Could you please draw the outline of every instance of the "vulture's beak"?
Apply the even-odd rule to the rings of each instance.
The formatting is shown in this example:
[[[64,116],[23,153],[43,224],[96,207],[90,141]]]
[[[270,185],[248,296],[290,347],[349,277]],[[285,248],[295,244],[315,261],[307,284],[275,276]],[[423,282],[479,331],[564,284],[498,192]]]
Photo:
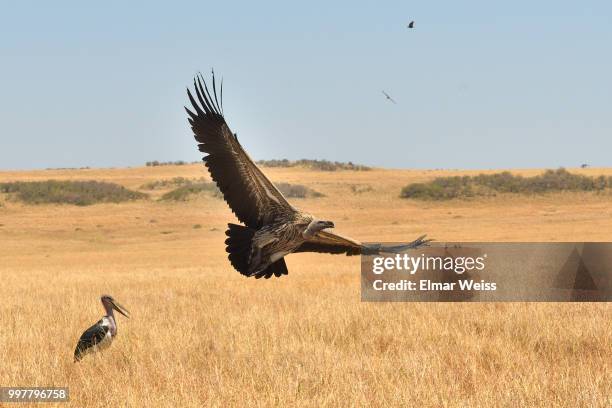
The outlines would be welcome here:
[[[330,221],[325,221],[324,223],[325,227],[323,228],[334,228],[334,223]]]
[[[117,302],[113,300],[111,303],[114,310],[115,310],[126,317],[129,318],[129,312],[127,309]]]

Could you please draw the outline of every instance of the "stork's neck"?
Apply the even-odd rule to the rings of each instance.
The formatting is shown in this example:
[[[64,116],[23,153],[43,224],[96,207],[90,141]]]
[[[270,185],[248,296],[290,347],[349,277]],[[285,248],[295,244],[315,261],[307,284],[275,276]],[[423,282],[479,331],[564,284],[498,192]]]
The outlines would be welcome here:
[[[107,316],[106,317],[109,323],[109,328],[112,336],[115,336],[117,332],[117,328],[115,320],[113,315],[112,314]]]
[[[106,316],[109,322],[110,331],[112,336],[116,336],[117,328],[115,320],[114,315],[113,309],[111,305],[104,303],[104,307],[106,312]]]

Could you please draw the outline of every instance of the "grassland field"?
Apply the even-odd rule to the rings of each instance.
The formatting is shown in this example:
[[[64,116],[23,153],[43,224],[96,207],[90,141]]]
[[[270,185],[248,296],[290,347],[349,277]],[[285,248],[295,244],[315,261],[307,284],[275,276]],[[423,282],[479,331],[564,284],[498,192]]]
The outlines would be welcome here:
[[[359,258],[306,253],[288,256],[289,277],[266,280],[246,279],[231,268],[224,251],[225,227],[235,218],[223,200],[206,196],[182,202],[157,201],[167,190],[146,191],[152,198],[119,204],[73,205],[27,205],[0,197],[0,386],[69,386],[71,401],[56,406],[95,407],[309,406],[538,407],[612,407],[612,308],[607,303],[364,303],[360,301]],[[273,181],[303,184],[325,196],[292,200],[297,207],[335,223],[337,232],[365,241],[409,241],[424,233],[440,241],[612,241],[612,194],[560,193],[527,196],[513,195],[445,201],[418,201],[399,198],[400,189],[410,183],[427,181],[438,176],[476,174],[487,171],[370,170],[325,172],[296,167],[263,169]],[[93,180],[113,182],[138,191],[144,184],[176,177],[209,179],[202,165],[108,169],[0,171],[0,182],[44,180]],[[80,334],[103,315],[99,295],[110,293],[130,310],[132,319],[118,318],[119,335],[108,350],[73,364],[72,354]],[[585,175],[612,175],[612,168],[569,169]],[[535,169],[512,171],[527,176],[543,172]]]

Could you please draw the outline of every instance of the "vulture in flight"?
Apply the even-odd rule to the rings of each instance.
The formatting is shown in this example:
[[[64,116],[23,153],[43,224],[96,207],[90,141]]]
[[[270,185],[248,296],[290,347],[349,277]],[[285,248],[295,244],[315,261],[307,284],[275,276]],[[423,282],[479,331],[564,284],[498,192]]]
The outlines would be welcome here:
[[[213,72],[211,89],[200,75],[194,78],[194,92],[186,90],[193,109],[185,107],[199,150],[205,154],[203,160],[212,178],[222,193],[225,200],[242,225],[228,223],[226,247],[231,265],[243,275],[256,278],[287,275],[288,271],[284,257],[290,253],[309,252],[354,255],[363,254],[396,253],[426,245],[430,241],[423,236],[409,244],[396,246],[366,245],[330,231],[335,226],[332,221],[322,220],[301,211],[292,206],[243,149],[236,136],[230,129],[225,119],[222,106],[223,82],[221,82],[218,96]]]

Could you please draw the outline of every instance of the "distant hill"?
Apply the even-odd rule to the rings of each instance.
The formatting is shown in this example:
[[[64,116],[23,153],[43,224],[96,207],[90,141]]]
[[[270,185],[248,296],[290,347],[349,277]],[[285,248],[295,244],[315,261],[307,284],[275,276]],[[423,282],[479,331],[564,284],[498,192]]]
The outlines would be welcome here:
[[[281,167],[285,168],[292,167],[303,167],[310,168],[315,170],[330,171],[344,170],[363,171],[371,170],[371,168],[365,165],[355,164],[351,162],[342,162],[323,160],[302,159],[293,161],[294,160],[282,159],[274,159],[270,160],[260,160],[256,163],[264,167]],[[202,161],[189,162],[180,160],[178,161],[159,161],[158,160],[145,162],[147,167],[166,166],[176,166],[200,163]]]
[[[285,159],[279,160],[260,160],[256,163],[265,167],[305,167],[317,170],[328,171],[346,170],[361,171],[367,171],[371,170],[371,167],[350,162],[342,162],[322,160],[316,160],[304,159],[293,161]]]

